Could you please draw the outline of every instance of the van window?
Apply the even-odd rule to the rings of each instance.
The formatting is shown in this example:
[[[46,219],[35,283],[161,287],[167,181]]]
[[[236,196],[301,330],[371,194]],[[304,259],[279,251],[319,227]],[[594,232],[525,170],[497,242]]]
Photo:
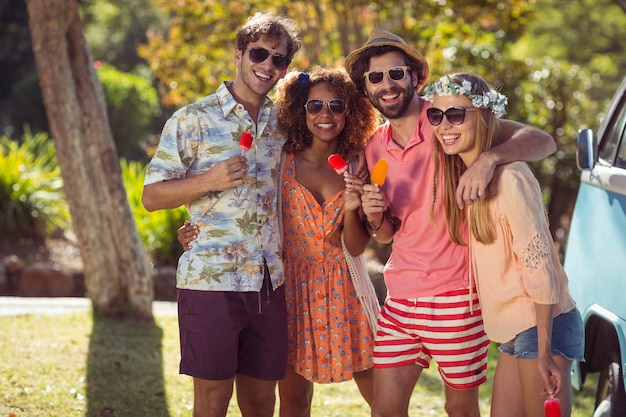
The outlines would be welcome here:
[[[622,129],[622,131],[620,143],[617,157],[615,163],[615,167],[626,169],[626,129]],[[622,115],[626,115],[626,112],[622,112]]]
[[[599,158],[603,160],[609,164],[617,167],[626,168],[626,146],[624,138],[626,134],[626,96],[623,96],[614,115],[615,120],[611,121],[607,126],[607,130],[604,134],[604,140],[600,143],[598,152]]]

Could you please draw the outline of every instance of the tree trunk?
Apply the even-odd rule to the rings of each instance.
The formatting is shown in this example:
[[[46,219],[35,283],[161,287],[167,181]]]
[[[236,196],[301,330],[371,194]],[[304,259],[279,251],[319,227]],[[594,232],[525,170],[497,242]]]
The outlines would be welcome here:
[[[97,77],[83,33],[76,0],[26,0],[34,53],[40,79],[42,95],[64,182],[64,186],[84,266],[87,294],[95,309],[110,314],[129,314],[135,317],[151,320],[153,295],[152,268],[132,217],[121,178],[121,172],[108,120],[102,87]]]

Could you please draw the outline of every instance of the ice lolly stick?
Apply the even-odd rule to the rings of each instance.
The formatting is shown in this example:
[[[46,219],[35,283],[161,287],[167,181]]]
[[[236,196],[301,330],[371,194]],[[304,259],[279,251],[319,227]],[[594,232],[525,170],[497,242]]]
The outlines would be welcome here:
[[[244,131],[241,136],[239,145],[242,151],[242,155],[249,150],[250,150],[252,143],[253,139],[252,135],[248,132]]]
[[[328,162],[331,167],[338,173],[336,174],[342,175],[347,171],[348,167],[348,166],[345,160],[338,154],[331,154],[328,158]]]
[[[548,399],[544,401],[544,408],[546,417],[561,417],[560,403],[558,398],[548,398]]]
[[[388,163],[386,159],[382,158],[377,161],[374,167],[371,172],[370,179],[372,184],[377,184],[380,188],[384,184],[386,177],[388,169]]]

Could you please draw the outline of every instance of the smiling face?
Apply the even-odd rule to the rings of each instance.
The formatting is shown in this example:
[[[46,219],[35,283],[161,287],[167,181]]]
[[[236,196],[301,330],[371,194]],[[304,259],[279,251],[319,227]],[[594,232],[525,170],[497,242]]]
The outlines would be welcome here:
[[[337,112],[332,112],[329,107],[328,102],[333,99],[341,99],[334,89],[327,83],[320,83],[311,87],[308,95],[307,100],[322,99],[325,103],[321,111],[315,114],[311,114],[306,110],[306,124],[313,137],[313,142],[318,141],[329,142],[335,140],[339,135],[345,126],[345,111],[342,115]]]
[[[381,71],[385,73],[381,82],[373,85],[367,78],[365,81],[365,91],[371,103],[388,119],[396,119],[403,116],[415,94],[415,88],[417,85],[417,80],[416,75],[407,71],[403,79],[397,80],[391,79],[388,71],[393,68],[404,67],[407,65],[405,57],[403,52],[389,52],[382,55],[370,57],[368,72],[377,71]]]
[[[286,41],[279,43],[262,38],[247,45],[245,50],[237,50],[235,54],[235,62],[238,68],[237,75],[233,87],[236,95],[246,100],[255,101],[264,100],[267,94],[286,73],[286,69],[280,70],[275,67],[273,61],[273,55],[269,53],[267,58],[261,62],[255,63],[250,58],[250,49],[255,48],[262,48],[270,52],[285,55],[287,54],[287,45]]]
[[[445,96],[435,95],[432,107],[440,110],[444,112],[453,107],[461,107],[466,109],[464,122],[457,125],[451,123],[444,114],[440,124],[432,127],[435,135],[445,153],[449,155],[454,155],[458,154],[463,160],[466,166],[470,166],[479,155],[480,150],[476,142],[476,125],[479,115],[479,110],[472,106],[472,102],[466,95],[453,96],[455,95]]]

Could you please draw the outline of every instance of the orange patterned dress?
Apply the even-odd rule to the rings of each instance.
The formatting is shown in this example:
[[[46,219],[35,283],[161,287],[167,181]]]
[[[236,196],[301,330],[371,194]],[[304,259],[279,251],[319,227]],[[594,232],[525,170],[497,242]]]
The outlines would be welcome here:
[[[310,192],[297,182],[293,154],[288,154],[283,169],[282,196],[282,206],[284,230],[284,262],[286,279],[285,284],[288,326],[288,362],[297,372],[308,380],[319,383],[341,382],[352,379],[352,374],[372,367],[373,336],[368,324],[366,314],[356,294],[341,247],[341,234],[344,217],[343,190],[320,205]]]

